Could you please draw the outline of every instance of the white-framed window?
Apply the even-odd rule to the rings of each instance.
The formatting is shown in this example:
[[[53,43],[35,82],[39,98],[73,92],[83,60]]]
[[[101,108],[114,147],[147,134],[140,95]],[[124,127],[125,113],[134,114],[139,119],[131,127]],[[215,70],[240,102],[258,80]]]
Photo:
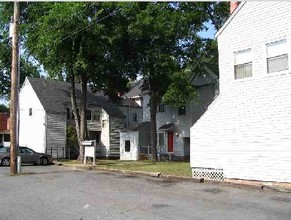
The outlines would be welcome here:
[[[284,39],[282,40],[281,40],[266,44],[266,49],[267,61],[266,59],[267,65],[267,73],[272,73],[284,71],[289,69],[288,62],[288,48],[287,41],[288,40]]]
[[[29,116],[32,116],[32,108],[29,108]]]
[[[252,76],[252,51],[251,49],[248,49],[240,51],[234,53],[234,77],[237,81],[237,79],[247,78]]]

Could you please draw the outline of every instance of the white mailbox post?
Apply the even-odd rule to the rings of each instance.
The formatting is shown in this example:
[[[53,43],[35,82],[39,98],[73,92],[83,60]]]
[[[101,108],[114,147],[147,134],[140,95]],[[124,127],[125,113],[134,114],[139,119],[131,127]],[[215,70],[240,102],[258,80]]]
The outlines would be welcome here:
[[[86,158],[89,157],[93,157],[93,165],[95,165],[96,147],[96,141],[94,140],[87,140],[83,142],[82,143],[84,147],[84,164],[86,164]]]

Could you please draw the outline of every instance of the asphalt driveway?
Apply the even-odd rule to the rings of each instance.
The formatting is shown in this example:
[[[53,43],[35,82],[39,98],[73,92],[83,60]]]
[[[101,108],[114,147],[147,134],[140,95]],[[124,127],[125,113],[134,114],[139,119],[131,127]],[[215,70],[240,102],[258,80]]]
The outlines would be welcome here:
[[[175,181],[167,179],[161,179],[150,177],[133,176],[84,170],[73,170],[69,168],[54,166],[43,167],[39,166],[27,166],[23,169],[32,174],[10,177],[8,168],[0,167],[0,219],[7,220],[27,219],[31,220],[46,219],[74,219],[78,220],[93,219],[233,219],[291,219],[291,194],[243,188],[238,188],[205,183],[198,183]]]

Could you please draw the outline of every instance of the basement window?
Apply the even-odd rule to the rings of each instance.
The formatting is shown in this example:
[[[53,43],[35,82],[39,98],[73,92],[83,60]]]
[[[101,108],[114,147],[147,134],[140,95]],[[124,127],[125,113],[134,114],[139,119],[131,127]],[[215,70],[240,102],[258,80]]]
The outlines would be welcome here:
[[[234,53],[234,77],[237,81],[237,79],[247,78],[252,76],[252,50],[250,49],[246,49],[248,50],[245,50],[237,52]]]
[[[125,140],[125,152],[130,152],[130,140]]]

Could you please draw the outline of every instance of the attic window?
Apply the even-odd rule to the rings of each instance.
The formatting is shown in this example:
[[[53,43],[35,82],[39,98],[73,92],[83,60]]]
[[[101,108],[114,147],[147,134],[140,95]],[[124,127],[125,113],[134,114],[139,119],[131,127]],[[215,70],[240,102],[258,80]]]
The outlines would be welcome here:
[[[32,108],[29,108],[29,116],[32,116]]]
[[[178,108],[178,115],[186,115],[186,106],[182,106]]]
[[[267,58],[267,73],[271,73],[283,71],[289,69],[288,66],[288,47],[286,39],[284,40],[282,40],[267,44],[266,46]]]
[[[245,50],[237,52],[234,53],[234,77],[237,81],[237,79],[247,78],[252,76],[252,53],[251,49],[246,49],[248,50]]]
[[[158,112],[165,112],[165,108],[164,104],[159,104],[158,107]]]

